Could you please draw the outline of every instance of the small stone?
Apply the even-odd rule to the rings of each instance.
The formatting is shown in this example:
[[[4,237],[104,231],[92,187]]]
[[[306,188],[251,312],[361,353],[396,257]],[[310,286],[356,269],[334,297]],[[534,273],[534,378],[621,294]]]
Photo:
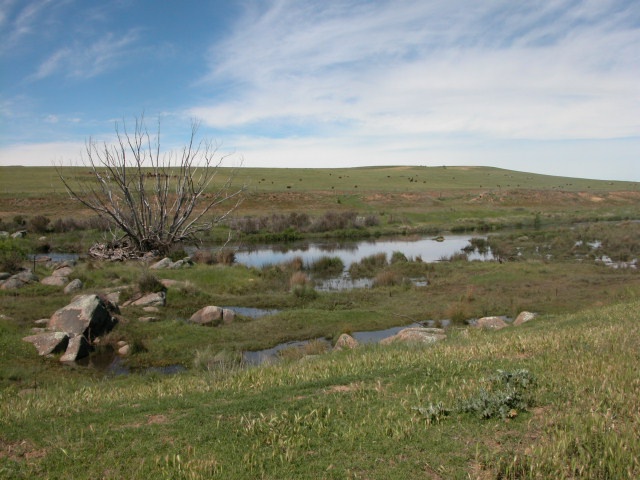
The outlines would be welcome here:
[[[157,322],[158,320],[158,318],[153,316],[146,316],[142,317],[139,317],[138,320],[139,322],[144,323],[148,323]]]
[[[124,345],[118,349],[118,354],[122,356],[127,356],[130,352],[131,348],[130,345],[126,344]]]
[[[51,275],[55,277],[67,277],[73,272],[73,268],[70,267],[65,265],[58,268],[53,271]]]
[[[444,330],[439,328],[419,327],[409,327],[399,331],[398,333],[390,337],[384,339],[380,341],[380,344],[384,345],[399,341],[409,343],[423,343],[427,344],[434,343],[438,341],[446,339],[446,334]]]
[[[339,351],[339,350],[356,348],[359,344],[359,342],[349,334],[343,333],[338,339],[334,347],[334,350]]]
[[[68,279],[67,277],[57,276],[50,276],[43,278],[40,283],[45,285],[61,287],[66,285],[68,283]]]
[[[526,311],[522,311],[517,317],[513,323],[514,326],[519,326],[534,319],[536,316],[536,314],[531,312]]]
[[[495,330],[499,330],[508,326],[508,325],[502,318],[494,316],[489,317],[483,317],[477,320],[475,324],[476,327],[479,328]]]
[[[166,303],[166,293],[162,291],[158,292],[150,293],[132,302],[131,305],[144,307],[147,306],[164,306]]]
[[[75,279],[68,283],[64,289],[64,293],[67,294],[74,293],[82,289],[83,288],[83,284],[81,280],[79,279]]]

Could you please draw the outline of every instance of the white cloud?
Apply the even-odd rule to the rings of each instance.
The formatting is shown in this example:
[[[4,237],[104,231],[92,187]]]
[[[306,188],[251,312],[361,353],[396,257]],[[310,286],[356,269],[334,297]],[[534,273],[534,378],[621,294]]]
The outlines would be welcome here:
[[[77,43],[71,47],[63,47],[51,54],[45,61],[41,63],[36,72],[31,76],[31,80],[39,80],[61,72],[65,76],[85,79],[93,77],[118,66],[129,59],[128,55],[130,48],[137,40],[138,34],[134,29],[125,34],[117,37],[114,33],[108,33],[98,40],[88,45]]]
[[[61,163],[65,165],[77,165],[85,148],[85,144],[80,142],[50,142],[48,143],[11,145],[4,147],[0,147],[0,165],[5,166],[15,165],[34,166],[50,166]]]
[[[281,0],[262,10],[257,6],[248,12],[228,39],[212,47],[211,70],[204,81],[224,81],[233,85],[226,99],[192,107],[191,112],[215,128],[261,128],[276,123],[288,124],[292,135],[313,135],[314,126],[323,132],[335,121],[338,130],[356,135],[361,132],[391,137],[397,135],[480,134],[498,138],[556,139],[567,138],[611,138],[635,135],[640,131],[640,65],[632,48],[640,43],[640,29],[625,27],[626,11],[603,10],[603,2],[582,3],[577,10],[571,2],[432,2],[324,3]]]

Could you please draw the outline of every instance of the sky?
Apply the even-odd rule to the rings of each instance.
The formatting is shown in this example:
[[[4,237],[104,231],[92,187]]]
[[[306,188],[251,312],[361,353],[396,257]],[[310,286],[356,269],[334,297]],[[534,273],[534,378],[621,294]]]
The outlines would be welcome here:
[[[386,165],[483,165],[544,174],[600,179],[640,181],[640,2],[633,0],[228,0],[159,2],[155,0],[0,0],[0,165],[79,164],[87,140],[113,142],[116,123],[130,127],[143,115],[151,132],[160,127],[162,148],[170,150],[185,145],[193,121],[200,123],[199,134],[219,143],[221,152],[232,154],[228,161],[248,167],[340,167]]]

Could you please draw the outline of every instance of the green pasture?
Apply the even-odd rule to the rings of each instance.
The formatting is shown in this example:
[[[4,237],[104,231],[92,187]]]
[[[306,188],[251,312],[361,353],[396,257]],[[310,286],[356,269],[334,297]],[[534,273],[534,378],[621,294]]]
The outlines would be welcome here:
[[[213,262],[212,253],[188,269],[152,270],[140,262],[101,262],[82,257],[70,277],[83,280],[83,293],[120,293],[119,304],[164,280],[168,304],[152,314],[138,307],[122,307],[119,325],[101,340],[95,354],[108,354],[123,340],[133,349],[120,363],[132,373],[119,376],[89,367],[62,365],[57,356],[42,358],[22,338],[31,333],[35,320],[46,318],[73,299],[60,288],[36,283],[14,290],[0,290],[0,478],[334,479],[623,479],[640,477],[640,384],[637,369],[640,358],[640,277],[637,268],[622,267],[640,256],[640,184],[563,178],[489,168],[437,167],[370,167],[346,169],[238,169],[235,182],[247,185],[247,196],[234,218],[287,216],[301,211],[316,219],[334,211],[376,216],[377,225],[315,233],[324,238],[430,235],[469,231],[475,247],[491,250],[499,261],[469,261],[461,253],[430,264],[418,258],[369,258],[352,267],[352,273],[375,279],[373,287],[335,292],[317,291],[312,280],[338,267],[330,256],[309,266],[298,262],[254,268]],[[89,227],[60,231],[34,226],[33,220],[86,219],[92,215],[67,196],[53,168],[0,167],[0,230],[28,229],[26,239],[0,239],[0,264],[10,266],[21,261],[41,278],[51,274],[53,266],[25,259],[26,254],[46,255],[46,250],[84,253],[93,242],[107,240],[107,233]],[[339,352],[329,351],[339,334],[390,328],[427,320],[448,321],[447,339],[434,345],[372,345]],[[197,310],[208,305],[262,308],[278,312],[259,318],[237,316],[233,323],[204,328],[186,321]],[[243,351],[265,349],[286,341],[323,339],[304,348],[285,350],[275,365],[249,366],[239,361]],[[470,319],[498,315],[514,317],[523,310],[537,312],[535,321],[493,332],[469,326]],[[234,232],[234,243],[278,236],[264,228],[254,235]],[[223,223],[204,239],[216,248],[231,227]],[[179,365],[183,372],[166,376],[153,368]],[[84,180],[85,170],[65,168],[65,172]],[[289,227],[286,233],[312,238]],[[600,261],[603,256],[615,263],[611,267]],[[414,286],[412,277],[426,281]],[[151,315],[156,322],[138,320]]]

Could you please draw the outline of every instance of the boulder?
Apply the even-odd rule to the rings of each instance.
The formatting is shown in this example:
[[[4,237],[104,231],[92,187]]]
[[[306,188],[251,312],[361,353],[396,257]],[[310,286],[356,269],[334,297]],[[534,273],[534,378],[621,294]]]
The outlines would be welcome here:
[[[67,277],[73,272],[73,268],[65,264],[64,264],[53,271],[51,275],[55,277],[62,277],[66,278]]]
[[[0,287],[3,290],[12,290],[20,288],[25,285],[25,282],[13,277],[10,277],[10,278],[4,281]]]
[[[446,339],[446,334],[444,330],[439,328],[417,327],[409,327],[399,331],[398,333],[379,342],[384,345],[396,342],[417,343],[429,344]]]
[[[47,332],[25,337],[22,340],[31,343],[36,347],[38,354],[42,356],[65,350],[67,348],[69,337],[65,332]]]
[[[69,283],[65,286],[64,291],[65,294],[75,293],[83,288],[83,284],[81,280],[79,279],[74,279]]]
[[[11,276],[5,281],[2,284],[0,288],[6,290],[10,290],[20,288],[26,284],[33,283],[38,281],[38,277],[29,270],[25,270]]]
[[[60,287],[64,286],[68,283],[68,279],[67,277],[57,276],[52,276],[54,275],[43,278],[40,282],[41,284]]]
[[[221,324],[223,320],[223,309],[219,307],[215,306],[206,306],[196,312],[190,317],[189,322],[201,325],[212,326],[217,326]]]
[[[518,326],[523,324],[532,320],[536,317],[536,314],[531,312],[526,311],[522,311],[517,317],[514,321],[513,324],[514,326]]]
[[[85,357],[88,356],[91,350],[91,347],[87,339],[84,335],[76,335],[70,337],[68,345],[64,354],[60,358],[60,362],[72,362]]]
[[[340,335],[340,336],[336,342],[333,349],[337,351],[345,349],[351,349],[356,348],[359,344],[359,342],[349,334],[344,333]]]
[[[165,306],[166,302],[166,293],[163,291],[159,292],[149,293],[140,298],[131,302],[131,305],[144,307],[155,306]]]
[[[489,317],[483,317],[479,319],[475,322],[475,326],[478,328],[495,330],[499,330],[508,326],[508,325],[501,317],[491,316]]]
[[[79,335],[84,336],[91,340],[96,337],[108,332],[114,327],[117,321],[113,316],[119,312],[118,307],[105,299],[93,294],[91,295],[84,295],[76,297],[70,304],[60,309],[53,314],[49,321],[48,326],[50,330],[66,332],[71,335]]]
[[[25,238],[27,235],[27,231],[25,230],[21,230],[11,234],[11,238],[17,239],[21,238]]]
[[[148,268],[152,269],[162,269],[169,268],[173,263],[171,259],[167,257],[166,257],[162,259],[153,264]]]
[[[223,309],[223,322],[224,324],[228,324],[232,323],[235,319],[235,311],[228,309],[224,308],[226,309]]]

